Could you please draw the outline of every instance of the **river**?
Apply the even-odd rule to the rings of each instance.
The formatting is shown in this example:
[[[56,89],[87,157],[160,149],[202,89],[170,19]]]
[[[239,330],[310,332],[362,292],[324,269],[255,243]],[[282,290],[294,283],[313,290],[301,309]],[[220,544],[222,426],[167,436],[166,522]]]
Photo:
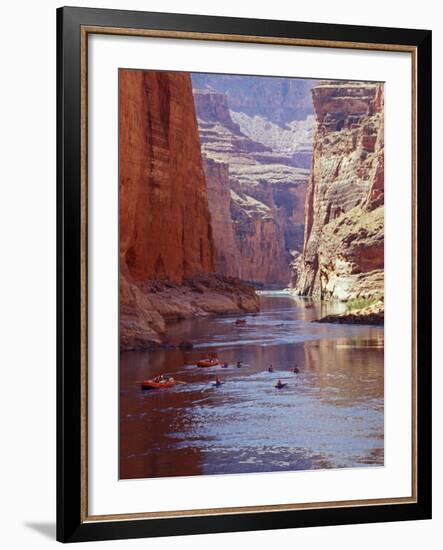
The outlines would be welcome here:
[[[310,322],[323,315],[337,312],[345,306],[338,304],[320,304],[292,297],[284,291],[261,292],[261,311],[257,314],[211,317],[173,322],[168,325],[168,340],[173,343],[192,341],[194,349],[122,353],[120,358],[120,479],[155,477],[382,466],[384,461],[384,327],[324,324]],[[141,391],[139,382],[161,373],[167,373],[186,383],[168,389]],[[194,362],[214,352],[230,367],[197,368]],[[245,327],[237,327],[234,322],[238,317],[247,321]],[[217,374],[224,383],[218,387],[211,385]],[[282,390],[274,387],[278,379],[287,384]],[[236,362],[242,360],[243,366],[237,369]],[[275,372],[266,370],[272,364]],[[290,372],[296,366],[300,373]]]

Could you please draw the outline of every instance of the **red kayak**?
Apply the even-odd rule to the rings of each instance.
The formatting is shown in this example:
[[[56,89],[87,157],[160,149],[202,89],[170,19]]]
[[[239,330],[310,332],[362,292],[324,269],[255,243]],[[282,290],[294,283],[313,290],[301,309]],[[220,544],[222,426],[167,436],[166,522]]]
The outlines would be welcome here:
[[[203,359],[199,361],[197,361],[196,365],[199,367],[210,367],[219,365],[219,360],[215,358],[206,358],[208,359]]]
[[[158,382],[155,381],[151,379],[150,380],[146,380],[141,383],[141,389],[146,390],[150,389],[154,389],[169,388],[175,386],[177,383],[177,381],[173,379],[171,380],[166,380]]]

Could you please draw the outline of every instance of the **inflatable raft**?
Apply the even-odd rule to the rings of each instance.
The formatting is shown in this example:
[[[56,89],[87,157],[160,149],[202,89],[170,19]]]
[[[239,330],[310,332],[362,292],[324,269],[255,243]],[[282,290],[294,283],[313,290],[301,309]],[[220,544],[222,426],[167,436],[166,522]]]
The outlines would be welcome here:
[[[204,359],[197,361],[196,365],[199,367],[210,367],[219,365],[219,360],[215,358],[206,358],[208,359]]]
[[[177,383],[177,381],[173,379],[171,380],[166,380],[158,382],[155,381],[151,379],[150,380],[146,380],[141,383],[141,389],[144,390],[154,389],[169,388],[175,386]]]

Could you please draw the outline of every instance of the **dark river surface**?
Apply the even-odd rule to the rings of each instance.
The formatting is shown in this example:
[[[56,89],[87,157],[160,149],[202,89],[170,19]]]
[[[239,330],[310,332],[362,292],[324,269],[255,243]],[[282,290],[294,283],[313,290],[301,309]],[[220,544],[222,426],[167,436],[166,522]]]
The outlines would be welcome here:
[[[382,327],[311,323],[312,319],[344,309],[340,304],[318,304],[293,298],[284,292],[263,292],[261,296],[261,312],[254,315],[212,317],[174,322],[168,326],[168,342],[192,341],[194,348],[188,351],[172,350],[121,353],[120,358],[120,479],[157,477],[381,466],[384,461],[384,333]],[[161,373],[167,373],[186,383],[168,389],[141,391],[139,382]],[[217,353],[220,360],[229,363],[229,368],[197,368],[194,363],[209,353]],[[233,322],[238,318],[247,319],[246,327],[237,327]],[[211,385],[217,375],[225,382],[219,388]],[[279,378],[288,384],[280,390],[273,387]],[[272,373],[266,371],[271,363],[276,370]],[[245,364],[240,368],[235,367],[237,360]],[[296,365],[299,374],[290,372]]]

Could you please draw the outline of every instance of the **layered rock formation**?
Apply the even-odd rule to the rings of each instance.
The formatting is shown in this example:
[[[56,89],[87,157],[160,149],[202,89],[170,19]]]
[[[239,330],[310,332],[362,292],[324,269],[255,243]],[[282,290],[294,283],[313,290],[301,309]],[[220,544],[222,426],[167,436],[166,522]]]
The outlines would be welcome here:
[[[294,261],[292,285],[294,293],[326,299],[335,298],[346,301],[356,298],[382,298],[384,291],[384,171],[383,85],[364,83],[326,83],[315,87],[312,91],[317,124],[314,140],[313,161],[306,200],[305,236],[303,253]]]
[[[278,125],[263,117],[257,116],[251,117],[243,113],[235,112],[231,112],[231,116],[234,122],[238,124],[240,131],[253,140],[262,144],[268,147],[275,152],[280,151],[286,156],[291,160],[293,165],[301,168],[310,169],[312,158],[312,148],[315,120],[314,115],[308,115],[305,120],[295,120],[282,125]]]
[[[313,114],[312,102],[309,94],[316,81],[303,79],[291,78],[229,75],[193,73],[192,77],[194,88],[216,90],[227,95],[230,109],[236,112],[240,112],[252,117],[258,115],[272,122],[280,125],[297,120],[304,120],[309,115]]]
[[[223,281],[215,275],[215,254],[205,177],[202,163],[190,75],[177,73],[131,70],[119,70],[120,150],[119,208],[120,238],[120,337],[121,349],[136,349],[160,342],[165,330],[165,318],[221,311],[257,310],[259,302],[253,291],[233,281]]]
[[[223,273],[256,283],[287,285],[290,275],[290,252],[294,249],[301,249],[303,241],[304,211],[304,200],[308,170],[294,167],[292,152],[278,151],[245,135],[231,116],[226,94],[210,89],[194,89],[194,94],[201,144],[208,184],[209,202],[212,217],[215,221],[213,225],[217,267]]]
[[[237,265],[238,255],[237,243],[236,245],[233,225],[231,222],[231,191],[229,179],[229,165],[225,163],[215,161],[209,158],[205,158],[204,167],[206,176],[208,197],[210,207],[213,233],[215,253],[216,272],[230,276],[239,276]]]

